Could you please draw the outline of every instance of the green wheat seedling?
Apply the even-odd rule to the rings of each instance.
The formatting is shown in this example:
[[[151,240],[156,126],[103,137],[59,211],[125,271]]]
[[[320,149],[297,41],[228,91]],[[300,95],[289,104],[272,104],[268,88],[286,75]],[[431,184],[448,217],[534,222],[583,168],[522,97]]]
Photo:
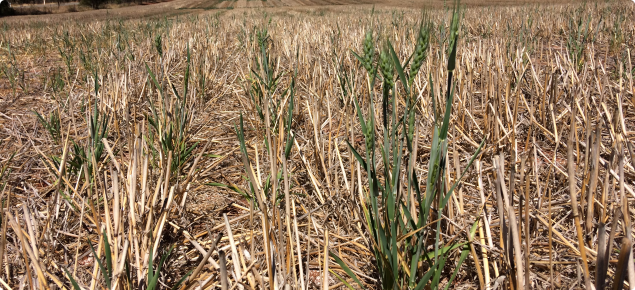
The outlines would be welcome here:
[[[285,160],[289,156],[293,143],[294,138],[291,132],[291,128],[294,100],[295,76],[291,77],[291,84],[281,92],[278,92],[281,79],[285,74],[276,70],[274,60],[270,57],[269,46],[271,40],[265,27],[256,31],[256,51],[255,67],[251,72],[251,76],[248,80],[248,86],[247,91],[253,106],[264,130],[260,131],[264,140],[265,148],[271,156],[279,146],[284,146]],[[263,193],[267,197],[272,196],[274,202],[279,201],[282,196],[279,192],[279,184],[283,178],[283,169],[273,165],[262,186]],[[235,128],[241,147],[242,154],[250,161],[245,148],[244,132],[241,115],[240,127]],[[283,138],[284,144],[275,144],[280,133],[284,134]],[[288,117],[283,116],[285,103],[287,107]],[[250,183],[251,193],[255,193],[254,184]],[[284,128],[284,133],[278,131]]]
[[[278,139],[279,134],[282,133],[284,144],[279,144],[284,151],[283,161],[289,157],[295,138],[291,131],[293,113],[294,109],[295,95],[295,75],[292,76],[289,86],[280,93],[276,93],[281,79],[284,74],[275,70],[275,65],[271,59],[268,47],[268,42],[271,41],[266,28],[256,31],[257,47],[256,68],[252,70],[252,77],[250,81],[248,91],[257,114],[265,129],[263,136],[265,143],[265,147],[268,151],[272,147],[277,147],[273,141]],[[275,171],[270,173],[265,179],[263,186],[263,193],[268,197],[273,194],[275,202],[282,197],[279,193],[277,184],[281,182],[283,178],[283,169],[280,168]],[[250,163],[249,158],[247,154],[244,136],[244,130],[241,116],[240,126],[235,128],[241,147],[241,152]],[[253,186],[250,182],[251,192],[255,192]],[[285,132],[279,132],[278,128],[283,129]],[[286,109],[281,107],[287,105]]]
[[[7,43],[7,47],[8,59],[7,63],[2,65],[2,69],[9,82],[14,93],[14,95],[17,94],[17,87],[19,87],[24,93],[28,93],[28,88],[25,75],[25,71],[19,68],[15,55],[12,51],[10,43]]]
[[[190,145],[190,128],[193,116],[192,112],[194,104],[188,100],[188,88],[190,73],[190,51],[188,46],[187,51],[187,63],[184,78],[182,95],[171,83],[172,98],[167,94],[157,80],[154,74],[146,63],[146,69],[150,77],[151,84],[159,91],[158,108],[154,101],[150,100],[150,105],[151,115],[147,115],[148,122],[153,129],[147,136],[152,151],[157,159],[157,152],[160,153],[160,161],[172,154],[172,163],[167,165],[174,176],[185,164],[192,156],[192,151],[197,147],[198,142]],[[156,45],[157,50],[161,50],[161,45]],[[155,148],[155,140],[159,146]],[[159,40],[155,43],[160,43],[160,37]],[[159,162],[163,165],[163,160]]]
[[[455,63],[460,16],[457,3],[454,10],[450,27],[448,54],[448,81],[445,112],[441,118],[435,120],[425,196],[419,191],[418,178],[411,164],[404,163],[404,144],[411,155],[417,150],[413,141],[415,110],[411,85],[426,56],[430,26],[426,23],[422,23],[413,55],[405,63],[412,61],[408,76],[389,40],[382,50],[378,64],[382,77],[382,101],[383,137],[376,136],[374,106],[372,92],[369,101],[368,116],[365,117],[357,99],[354,100],[365,143],[365,158],[348,142],[349,147],[367,174],[368,190],[362,205],[366,222],[372,238],[372,243],[381,289],[422,289],[427,286],[431,289],[438,289],[442,272],[450,254],[457,248],[462,251],[455,270],[444,288],[449,287],[469,251],[466,243],[452,242],[443,243],[440,236],[441,219],[431,222],[437,228],[428,228],[429,218],[434,215],[431,209],[436,202],[436,212],[441,214],[459,181],[449,188],[444,188],[446,167],[447,139],[453,100],[454,88],[453,74]],[[340,266],[363,288],[358,278],[336,254],[330,253]],[[406,105],[401,116],[397,116],[399,94],[403,95]],[[374,87],[376,79],[375,67],[368,71],[370,87]],[[372,63],[365,52],[363,57],[356,55],[365,68]],[[383,172],[379,172],[374,153],[379,149]],[[400,191],[403,172],[407,175],[407,192]],[[482,143],[467,165],[466,171],[480,151]],[[426,243],[426,236],[434,235],[434,245]],[[364,44],[365,50],[370,51],[366,39],[370,39],[367,34]],[[396,83],[401,83],[403,90],[400,94]],[[391,79],[396,70],[399,81]],[[421,267],[419,263],[426,263],[429,267]],[[475,223],[470,234],[474,233]],[[434,246],[430,252],[428,246]]]
[[[11,154],[11,155],[2,167],[1,166],[0,173],[0,181],[2,181],[3,180],[5,176],[9,176],[11,172],[11,170],[9,167],[10,164],[14,157],[15,157],[16,153],[15,152]],[[7,184],[6,181],[2,183],[0,183],[0,192],[4,190]],[[1,143],[0,143],[1,146],[3,144]]]
[[[94,165],[95,167],[105,158],[105,146],[103,142],[108,136],[108,125],[110,121],[110,114],[99,109],[97,105],[97,100],[94,100],[94,104],[93,111],[91,116],[89,111],[89,119],[87,123],[89,124],[89,143],[85,150],[87,154],[85,158],[90,164],[90,170]],[[97,80],[96,83],[96,91],[98,91]]]
[[[268,107],[269,111],[268,115],[272,117],[273,131],[277,128],[276,117],[282,98],[274,98],[273,94],[277,90],[280,79],[284,74],[276,71],[274,61],[271,57],[268,48],[271,39],[266,28],[256,31],[257,49],[255,64],[255,68],[251,70],[252,81],[250,81],[249,94],[254,105],[263,124],[265,123],[265,116],[268,113],[263,111]],[[278,96],[286,96],[286,91]]]
[[[568,50],[570,59],[578,71],[580,71],[584,65],[585,55],[587,44],[591,43],[594,41],[598,31],[601,26],[600,24],[595,25],[595,31],[592,30],[591,23],[591,15],[587,15],[586,20],[583,14],[583,9],[580,9],[574,13],[569,20],[567,44],[567,50]],[[602,19],[598,20],[601,24]]]
[[[88,126],[87,144],[83,145],[71,138],[70,154],[66,159],[66,172],[73,174],[81,174],[81,168],[85,166],[89,173],[95,168],[104,160],[106,155],[105,147],[103,140],[108,137],[109,130],[108,126],[111,119],[109,114],[100,110],[95,100],[92,112],[90,110],[86,112],[87,117],[86,122]],[[51,113],[48,121],[42,117],[39,113],[35,112],[40,122],[45,128],[57,143],[61,142],[59,112],[56,110]],[[52,156],[51,158],[56,168],[60,168],[60,163],[64,161],[62,156]]]
[[[270,40],[266,29],[262,29],[257,32],[257,62],[256,69],[252,70],[252,77],[249,90],[245,90],[251,95],[252,106],[256,108],[255,114],[260,121],[264,129],[259,132],[265,141],[265,147],[269,160],[269,170],[265,181],[261,187],[252,169],[252,164],[247,150],[242,112],[238,123],[234,128],[239,141],[243,166],[248,178],[251,196],[246,196],[251,202],[254,207],[258,207],[263,213],[263,227],[267,233],[263,234],[267,265],[267,273],[271,282],[274,278],[275,268],[271,266],[272,261],[285,259],[283,253],[274,250],[282,245],[283,229],[272,227],[271,223],[281,225],[281,202],[284,198],[286,218],[286,231],[290,236],[290,203],[290,182],[287,164],[295,138],[292,132],[293,115],[294,109],[296,70],[290,80],[289,86],[281,92],[277,92],[281,78],[284,74],[276,71],[270,56],[268,44]],[[277,230],[277,239],[271,237]],[[268,208],[272,209],[270,218]],[[270,197],[270,202],[266,201]]]
[[[57,96],[61,93],[65,86],[66,85],[62,77],[62,68],[57,67],[59,68],[53,70],[53,74],[51,78],[51,88],[53,91],[54,96],[57,98]]]
[[[54,109],[50,114],[48,118],[43,117],[41,114],[36,111],[33,111],[41,125],[45,128],[52,140],[57,144],[59,144],[61,137],[61,129],[59,111]]]
[[[68,74],[72,73],[72,66],[74,59],[75,52],[76,46],[75,42],[71,38],[68,30],[65,30],[60,37],[55,38],[58,50],[61,57],[66,65],[67,71]]]
[[[102,275],[104,285],[109,289],[113,289],[114,285],[116,285],[121,277],[121,283],[127,284],[129,289],[133,290],[129,263],[124,256],[124,262],[119,261],[119,264],[125,264],[125,269],[116,269],[117,263],[113,264],[113,258],[112,247],[104,230],[102,235],[104,248],[104,261],[96,258],[95,262],[99,268]],[[149,250],[149,267],[147,277],[144,281],[146,282],[145,289],[150,290],[158,289],[158,281],[161,275],[163,267],[175,247],[173,244],[161,257],[160,261],[156,266],[156,270],[153,269],[153,258],[152,249]],[[66,268],[64,270],[74,290],[82,290],[82,289]],[[175,283],[171,289],[179,289],[180,285],[183,284],[192,272],[190,271]],[[89,239],[90,250],[94,257],[99,257]],[[98,280],[97,276],[91,279]]]
[[[622,24],[624,21],[624,15],[620,13],[614,16],[615,18],[614,22],[613,22],[611,34],[612,36],[610,39],[610,46],[611,50],[615,52],[618,51],[625,39],[624,38]]]

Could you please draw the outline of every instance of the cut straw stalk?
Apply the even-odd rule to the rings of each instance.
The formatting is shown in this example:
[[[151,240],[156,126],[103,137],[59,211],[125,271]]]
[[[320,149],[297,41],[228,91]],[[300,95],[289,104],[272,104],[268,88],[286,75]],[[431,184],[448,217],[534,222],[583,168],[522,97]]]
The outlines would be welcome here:
[[[291,257],[291,263],[295,266],[295,256],[293,253],[293,240],[291,226],[291,200],[289,191],[290,189],[290,184],[288,175],[287,160],[287,156],[283,146],[281,146],[283,150],[281,155],[282,157],[282,164],[284,188],[285,208],[285,221],[287,232],[287,237],[289,253],[287,255]],[[284,136],[283,131],[283,126],[279,126],[279,134],[281,138]],[[297,278],[296,267],[292,266],[294,277],[297,282]],[[279,143],[284,144],[282,141]],[[301,265],[301,259],[300,262]]]
[[[622,239],[622,245],[619,256],[616,274],[615,273],[613,284],[613,290],[620,290],[623,288],[624,282],[628,274],[628,265],[630,258],[632,250],[632,245],[630,239],[626,237]]]
[[[589,166],[591,170],[589,189],[587,193],[587,206],[586,227],[587,233],[590,233],[591,231],[592,222],[594,217],[595,199],[595,194],[598,182],[599,168],[599,146],[601,142],[601,133],[599,123],[596,127],[594,132],[589,139],[590,141],[593,140],[592,144],[591,155],[591,161],[589,162]],[[600,224],[605,223],[601,219]]]
[[[221,284],[221,289],[224,290],[228,290],[228,282],[229,284],[227,270],[226,262],[227,264],[225,253],[223,250],[219,251],[220,274]]]
[[[484,192],[482,177],[481,163],[478,159],[475,162],[476,169],[478,173],[478,184],[481,201],[481,206],[483,207],[482,216],[482,220],[484,224],[486,236],[487,236],[487,244],[490,248],[494,248],[494,246],[488,219],[486,215],[488,211],[485,197]],[[496,261],[493,262],[494,272],[494,276],[497,277],[499,276],[498,266]]]
[[[299,272],[300,276],[299,275],[301,290],[307,289],[305,287],[304,279],[303,266],[302,259],[302,255],[299,236],[298,224],[296,216],[296,212],[295,201],[293,198],[292,201],[293,216],[294,230],[297,249],[298,261]]]
[[[208,251],[205,253],[203,258],[197,267],[188,278],[187,282],[185,283],[181,289],[182,290],[186,289],[191,286],[191,284],[195,282],[199,274],[203,268],[203,267],[211,257],[211,255],[216,249],[217,244],[220,240],[222,236],[222,233],[219,233],[216,238],[217,239],[214,239],[212,244]],[[215,268],[220,268],[220,266],[216,265]]]
[[[0,284],[8,290],[12,290],[12,289],[1,277],[0,279]]]
[[[516,220],[516,214],[514,211],[509,198],[505,184],[504,175],[504,156],[500,155],[498,159],[495,158],[493,162],[497,168],[499,186],[500,186],[505,205],[509,219],[513,245],[516,268],[516,283],[517,281],[516,289],[523,290],[524,286],[523,264],[522,253],[520,243],[520,239],[518,231],[518,224]],[[510,176],[510,179],[515,177]]]
[[[623,215],[624,221],[624,227],[629,244],[632,244],[632,228],[631,224],[629,206],[629,202],[626,196],[625,190],[624,177],[624,152],[622,144],[623,142],[623,138],[621,134],[617,136],[617,143],[618,163],[620,182],[619,180],[620,194],[620,198],[622,206],[622,210],[625,214]],[[630,250],[627,266],[627,274],[628,280],[630,285],[635,285],[635,265],[633,259],[633,254]]]
[[[575,113],[576,110],[571,110],[571,117],[570,121],[572,131],[569,134],[567,145],[567,156],[569,185],[569,189],[571,201],[572,212],[576,229],[580,252],[583,265],[583,270],[585,285],[586,289],[591,289],[591,285],[585,245],[584,242],[582,230],[580,222],[580,217],[578,211],[576,180],[575,176],[576,172],[573,156],[573,143],[575,130],[576,126]]]
[[[523,179],[527,179],[525,181],[524,193],[525,193],[524,199],[525,203],[524,230],[525,236],[525,251],[524,255],[525,261],[525,281],[527,289],[531,289],[530,270],[530,264],[531,238],[529,220],[530,189],[530,184],[529,175],[525,176],[525,169],[527,156],[521,160],[521,182],[520,186],[522,187],[522,183]],[[536,179],[538,183],[538,178],[536,178]]]
[[[4,259],[6,252],[6,245],[7,239],[6,241],[7,228],[8,222],[3,222],[0,232],[0,278],[4,272]],[[7,190],[7,187],[5,186],[2,193],[0,196],[4,197],[5,189],[7,191],[6,206],[7,209],[10,208],[11,194],[11,187]],[[6,209],[0,206],[0,218],[4,221],[7,217],[5,210]]]
[[[232,255],[233,268],[236,281],[237,282],[241,280],[242,274],[240,266],[240,262],[237,249],[236,246],[231,228],[226,214],[223,214],[223,216],[225,223],[227,234],[229,241],[231,247]],[[238,287],[240,288],[238,289],[242,289],[242,285]]]
[[[50,289],[45,277],[43,270],[41,267],[40,262],[35,253],[34,250],[37,251],[37,249],[33,249],[28,243],[24,236],[21,228],[19,224],[11,213],[10,211],[6,211],[7,218],[9,223],[18,237],[22,244],[23,248],[27,255],[25,255],[25,262],[27,266],[27,271],[31,268],[27,265],[29,265],[29,261],[26,256],[31,260],[31,264],[35,269],[40,286],[46,289]],[[30,279],[29,283],[33,289],[33,286]]]
[[[488,253],[487,249],[483,247],[481,253],[482,251],[482,255],[484,274],[484,282],[485,288],[486,290],[490,290],[491,289],[490,284],[490,277],[489,266]],[[479,232],[480,242],[482,245],[486,245],[483,228],[483,219],[479,220],[479,226],[478,230]]]
[[[265,251],[267,267],[268,276],[270,280],[270,290],[274,290],[273,281],[274,280],[273,273],[271,266],[271,250],[269,242],[269,231],[270,227],[269,224],[269,220],[267,212],[267,208],[263,201],[264,195],[255,177],[248,160],[246,154],[241,154],[244,167],[247,173],[249,179],[255,190],[255,195],[260,209],[263,213],[261,216],[263,222],[262,223],[264,243],[264,247]]]
[[[84,199],[82,199],[82,204],[80,216],[79,230],[77,240],[77,245],[81,244],[82,229],[85,205]],[[73,273],[73,277],[76,277],[76,274],[78,262],[79,247],[76,247],[76,249],[74,261]]]
[[[330,278],[329,269],[329,230],[325,228],[324,237],[324,241],[323,262],[323,276],[322,278],[323,290],[329,290],[329,276]]]
[[[207,255],[207,253],[201,245],[197,242],[196,241],[194,237],[190,236],[190,234],[185,231],[184,232],[185,237],[189,240],[189,241],[199,252],[200,253],[204,255]],[[220,268],[219,264],[216,263],[213,258],[209,257],[208,257],[202,261],[208,261],[215,269],[219,269]]]

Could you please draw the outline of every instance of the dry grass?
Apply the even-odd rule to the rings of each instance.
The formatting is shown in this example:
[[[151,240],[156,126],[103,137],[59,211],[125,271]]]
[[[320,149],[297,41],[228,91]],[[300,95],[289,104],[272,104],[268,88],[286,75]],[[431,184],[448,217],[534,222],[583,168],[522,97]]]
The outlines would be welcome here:
[[[372,16],[370,6],[329,6],[321,8],[228,9],[250,6],[252,1],[219,2],[190,14],[131,19],[87,11],[85,21],[67,20],[56,14],[41,22],[29,17],[0,23],[0,169],[7,168],[0,182],[0,199],[3,205],[0,243],[0,279],[14,289],[72,288],[65,268],[84,290],[107,287],[88,241],[99,258],[106,255],[102,233],[108,237],[113,265],[112,282],[120,288],[146,288],[150,253],[157,269],[159,259],[171,246],[175,247],[159,274],[158,288],[168,288],[201,264],[202,269],[182,287],[221,288],[221,272],[226,265],[230,289],[282,287],[324,289],[347,287],[324,267],[342,277],[349,277],[325,250],[325,246],[345,260],[367,288],[379,288],[372,243],[363,211],[368,186],[346,140],[361,151],[364,143],[350,95],[343,94],[340,77],[348,75],[354,93],[368,109],[368,87],[365,74],[351,51],[360,52],[365,33],[372,27],[379,52],[385,38],[391,41],[400,59],[407,59],[414,47],[422,13],[415,9],[378,7]],[[486,144],[442,214],[441,241],[470,241],[471,250],[450,289],[561,289],[588,288],[604,275],[609,286],[617,272],[634,285],[633,259],[623,259],[633,238],[632,225],[635,179],[635,100],[634,89],[635,4],[623,2],[581,4],[467,7],[463,18],[457,56],[456,85],[448,146],[446,182],[451,185],[482,141]],[[411,88],[417,98],[417,149],[412,164],[424,193],[429,160],[433,118],[431,88],[438,94],[445,90],[447,55],[443,35],[448,29],[450,10],[432,9],[433,32],[428,56]],[[272,69],[281,75],[271,100],[280,100],[273,120],[284,121],[288,87],[295,76],[295,104],[291,129],[295,138],[288,161],[283,155],[284,128],[263,121],[253,99],[259,53],[257,31],[268,30]],[[578,29],[577,20],[589,21],[592,39],[580,46],[568,39]],[[89,122],[97,110],[109,129],[106,137],[94,134]],[[248,173],[235,129],[243,112]],[[440,282],[444,286],[455,267],[461,251],[451,252]],[[261,195],[270,185],[279,195],[262,195],[261,205],[243,195],[251,195],[249,178],[256,178],[253,191]],[[164,137],[170,125],[183,137],[174,142]],[[376,85],[376,117],[379,125],[381,87]],[[268,176],[284,167],[284,178],[268,180]],[[285,6],[272,0],[258,2],[258,6]],[[163,6],[140,14],[163,15]],[[80,147],[88,158],[78,163],[69,162],[80,156]],[[50,124],[48,129],[32,111],[40,113]],[[212,245],[218,233],[224,233],[215,249]],[[155,129],[149,120],[164,122]],[[478,225],[474,236],[469,233],[473,224]],[[580,55],[568,53],[583,46]],[[178,1],[156,5],[184,5]],[[404,151],[404,165],[412,157]],[[198,144],[191,153],[181,150]],[[445,100],[434,96],[437,106]]]

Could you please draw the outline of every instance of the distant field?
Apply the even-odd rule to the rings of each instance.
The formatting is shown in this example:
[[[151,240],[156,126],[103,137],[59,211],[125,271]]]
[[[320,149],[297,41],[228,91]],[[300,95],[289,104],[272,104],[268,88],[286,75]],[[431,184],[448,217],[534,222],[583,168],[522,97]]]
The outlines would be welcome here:
[[[440,0],[355,0],[224,0],[171,0],[171,1],[97,10],[79,9],[83,11],[70,14],[60,13],[68,10],[68,7],[57,8],[57,4],[16,6],[19,10],[32,8],[63,15],[49,15],[19,16],[0,18],[0,22],[7,22],[27,20],[43,21],[58,20],[64,20],[70,17],[76,20],[92,20],[123,17],[128,18],[145,17],[165,15],[175,15],[193,13],[199,13],[203,11],[215,9],[264,8],[307,9],[323,9],[335,11],[341,11],[342,7],[361,7],[366,6],[401,8],[414,8],[418,9],[429,8],[440,8],[450,5],[451,2]],[[487,6],[517,6],[537,4],[546,5],[574,3],[582,3],[582,0],[568,0],[558,1],[538,0],[528,1],[498,0],[494,1],[472,0],[462,1],[462,4],[470,7]],[[65,6],[74,6],[75,3],[69,4],[67,2]]]

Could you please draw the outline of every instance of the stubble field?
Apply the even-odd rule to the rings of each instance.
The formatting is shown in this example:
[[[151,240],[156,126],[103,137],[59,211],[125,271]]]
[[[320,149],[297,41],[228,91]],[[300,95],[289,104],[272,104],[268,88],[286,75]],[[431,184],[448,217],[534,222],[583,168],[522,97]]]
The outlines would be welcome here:
[[[457,9],[452,2],[376,2],[266,0],[262,1],[177,0],[153,5],[42,16],[0,18],[0,283],[2,288],[23,289],[364,289],[618,289],[635,285],[632,250],[635,185],[635,97],[634,92],[635,4],[626,1],[587,3],[524,3],[465,1]]]

